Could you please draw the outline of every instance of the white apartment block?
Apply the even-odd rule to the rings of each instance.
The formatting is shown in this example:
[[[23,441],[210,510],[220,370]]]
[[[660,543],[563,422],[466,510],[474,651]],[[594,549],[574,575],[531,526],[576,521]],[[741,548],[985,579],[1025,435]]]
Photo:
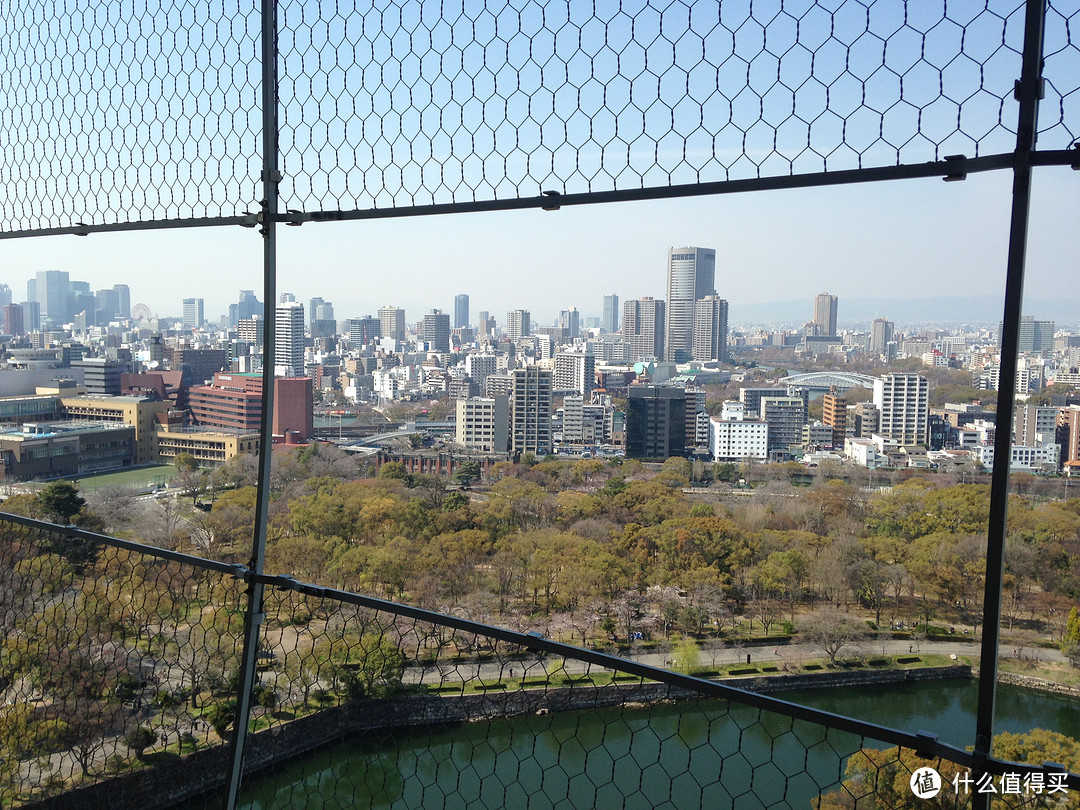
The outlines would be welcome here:
[[[560,351],[555,354],[554,361],[554,390],[561,392],[575,392],[588,399],[595,385],[595,359],[591,354],[585,353]]]
[[[484,389],[485,380],[490,375],[498,372],[498,357],[493,354],[470,354],[465,357],[465,372],[477,385],[480,390]]]
[[[456,403],[456,443],[464,447],[482,452],[503,453],[507,451],[509,435],[509,398],[503,394],[494,397],[459,399]]]
[[[742,403],[726,401],[723,405],[720,419],[713,417],[709,419],[709,445],[710,454],[714,461],[739,461],[747,459],[764,460],[768,459],[768,423],[760,420],[744,420],[745,411]]]
[[[1010,454],[1010,471],[1043,471],[1051,469],[1056,471],[1060,463],[1060,446],[1056,444],[1049,444],[1039,447],[1030,447],[1012,444]],[[989,470],[993,471],[995,455],[995,449],[993,444],[983,444],[976,448],[976,458]]]

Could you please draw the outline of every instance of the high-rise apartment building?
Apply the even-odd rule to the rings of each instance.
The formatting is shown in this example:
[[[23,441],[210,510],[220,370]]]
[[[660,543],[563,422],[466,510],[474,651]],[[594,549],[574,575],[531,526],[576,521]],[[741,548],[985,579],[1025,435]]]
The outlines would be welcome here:
[[[204,298],[185,298],[182,303],[183,307],[183,329],[197,329],[201,328],[204,322]]]
[[[1048,443],[1055,443],[1059,412],[1057,407],[1034,405],[1036,404],[1016,403],[1014,410],[1014,425],[1013,440],[1015,444],[1030,447],[1038,447]]]
[[[485,383],[488,376],[495,374],[498,370],[497,356],[493,354],[468,354],[465,359],[465,370],[468,377],[475,382],[479,390],[485,390]]]
[[[494,318],[490,317],[489,311],[480,311],[478,315],[478,336],[482,337],[489,336],[494,336],[496,326]]]
[[[763,396],[760,401],[762,419],[768,423],[768,450],[771,458],[787,458],[791,446],[801,445],[803,428],[807,420],[806,402],[802,397],[784,396]]]
[[[634,300],[626,301],[623,306],[622,330],[625,341],[630,345],[630,361],[635,362],[645,359],[659,359],[664,357],[665,317],[665,302],[651,297],[644,297]]]
[[[421,339],[428,343],[430,350],[438,352],[450,352],[450,317],[448,313],[443,313],[438,309],[432,309],[423,316]]]
[[[454,309],[453,328],[463,328],[469,326],[469,310],[470,300],[468,294],[457,294],[454,300]]]
[[[501,453],[507,452],[509,435],[509,398],[505,394],[492,397],[461,398],[456,401],[456,415],[455,438],[456,443],[470,449],[482,452]]]
[[[550,370],[531,365],[511,371],[512,389],[510,400],[510,450],[513,454],[532,453],[538,456],[548,455],[552,450],[552,400],[553,376]]]
[[[595,385],[595,359],[593,355],[585,352],[556,352],[554,360],[554,390],[565,393],[570,392],[579,394],[588,400]]]
[[[601,325],[602,331],[609,334],[616,333],[619,329],[619,296],[616,294],[603,295],[603,305]]]
[[[264,339],[264,333],[265,321],[258,315],[240,320],[237,325],[237,336],[239,340],[255,347],[258,352],[261,352]]]
[[[668,249],[666,317],[666,328],[664,346],[664,358],[676,362],[687,362],[693,358],[693,335],[695,303],[707,295],[715,293],[715,250],[706,248],[685,247]]]
[[[384,306],[377,311],[380,323],[380,336],[399,341],[404,340],[406,328],[405,310],[394,306]]]
[[[728,319],[728,302],[713,293],[696,301],[694,311],[693,344],[692,356],[694,360],[706,361],[713,360],[726,360],[728,356],[727,347]]]
[[[25,334],[24,309],[22,305],[9,303],[3,306],[3,320],[2,327],[4,334],[14,336]]]
[[[836,393],[824,394],[823,403],[823,411],[822,422],[832,429],[832,447],[837,448],[843,448],[845,437],[847,433],[847,398]]]
[[[905,373],[890,373],[874,381],[873,403],[879,412],[879,433],[883,436],[894,440],[902,445],[926,445],[928,438],[929,395],[929,381],[920,375]]]
[[[815,330],[818,335],[833,337],[837,335],[837,318],[838,300],[837,296],[824,292],[816,296],[815,303],[814,320]]]
[[[283,377],[298,377],[303,376],[305,369],[304,353],[305,343],[305,309],[303,304],[295,301],[286,301],[278,304],[275,310],[275,375]]]
[[[506,328],[507,338],[512,342],[519,341],[522,337],[532,334],[530,318],[530,311],[522,309],[512,310],[507,313],[507,324]]]
[[[710,417],[709,442],[710,455],[714,461],[744,461],[748,459],[764,460],[768,459],[768,424],[764,421],[746,418],[745,407],[742,402],[724,401],[720,418]]]

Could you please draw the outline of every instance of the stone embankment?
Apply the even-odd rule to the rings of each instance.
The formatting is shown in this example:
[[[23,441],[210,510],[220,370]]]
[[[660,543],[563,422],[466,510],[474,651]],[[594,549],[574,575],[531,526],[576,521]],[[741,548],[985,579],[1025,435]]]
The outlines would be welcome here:
[[[245,771],[251,773],[277,765],[353,735],[369,731],[437,726],[523,715],[632,705],[641,706],[661,701],[697,698],[700,693],[659,683],[633,683],[612,685],[520,690],[449,697],[411,696],[333,707],[250,735],[246,744]],[[168,805],[214,790],[226,782],[229,765],[228,746],[217,746],[135,772],[23,806],[37,810],[93,810],[104,806],[139,808]],[[972,677],[969,666],[954,666],[922,669],[825,672],[818,674],[725,679],[722,683],[757,693],[810,688],[841,688],[861,685]]]

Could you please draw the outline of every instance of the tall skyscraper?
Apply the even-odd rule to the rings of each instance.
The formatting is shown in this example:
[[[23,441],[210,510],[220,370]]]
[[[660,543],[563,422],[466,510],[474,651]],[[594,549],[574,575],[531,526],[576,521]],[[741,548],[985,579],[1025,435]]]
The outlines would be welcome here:
[[[684,247],[668,249],[666,317],[666,328],[664,346],[664,358],[677,362],[686,362],[693,358],[693,331],[695,301],[715,292],[715,250],[706,248]]]
[[[96,305],[98,312],[98,322],[103,324],[119,316],[122,317],[128,317],[126,315],[120,316],[119,299],[119,293],[114,289],[102,289],[95,292]]]
[[[118,317],[126,319],[131,317],[131,306],[130,289],[127,284],[114,284],[113,289],[117,295],[117,309],[116,313]]]
[[[630,361],[635,362],[645,359],[661,359],[664,355],[665,319],[665,302],[651,297],[644,297],[634,300],[626,301],[623,306],[622,329],[624,338],[630,346]]]
[[[10,286],[4,283],[0,283],[0,307],[8,305],[13,303],[12,292]]]
[[[570,307],[560,312],[559,321],[559,325],[562,330],[564,338],[574,339],[580,336],[580,314],[576,307]]]
[[[4,334],[15,336],[21,335],[26,331],[24,323],[24,308],[19,304],[8,303],[0,309],[3,313],[2,326]]]
[[[231,325],[238,325],[241,320],[249,320],[256,316],[260,319],[266,319],[262,303],[258,299],[252,290],[241,290],[239,294],[238,303],[230,306],[229,312]]]
[[[507,312],[507,323],[506,330],[507,336],[510,341],[518,341],[524,336],[532,333],[529,310],[518,309]]]
[[[438,309],[433,309],[423,316],[422,327],[422,339],[428,343],[430,350],[440,352],[450,352],[450,316]]]
[[[833,337],[837,335],[837,316],[838,300],[837,296],[824,292],[816,296],[815,303],[814,324],[818,335]]]
[[[487,336],[494,336],[496,326],[495,319],[491,317],[488,311],[480,311],[478,315],[478,336],[482,337]]]
[[[870,348],[871,352],[881,355],[886,353],[888,345],[893,339],[893,334],[894,324],[890,321],[884,318],[876,318],[871,325],[871,331]]]
[[[201,328],[204,322],[204,298],[187,298],[183,300],[183,327],[186,329],[196,329]]]
[[[453,324],[454,328],[461,328],[469,326],[469,296],[466,294],[457,294],[454,300],[454,320]]]
[[[616,293],[603,296],[603,309],[601,325],[602,331],[609,334],[616,333],[619,329],[619,297]]]
[[[695,302],[693,341],[693,360],[727,360],[728,302],[713,293]]]
[[[394,306],[383,306],[377,311],[380,323],[380,336],[396,340],[404,340],[405,334],[405,310]]]
[[[304,355],[305,309],[303,304],[295,301],[285,301],[278,304],[275,311],[275,372],[276,376],[293,377],[303,376],[305,369]]]
[[[541,457],[552,451],[552,401],[553,379],[552,371],[533,365],[516,369],[511,373],[512,389],[510,400],[510,452],[516,455],[529,452]]]
[[[47,270],[37,272],[35,289],[37,298],[32,298],[41,304],[40,315],[43,323],[49,326],[58,326],[70,320],[70,313],[68,309],[70,281],[68,271]]]

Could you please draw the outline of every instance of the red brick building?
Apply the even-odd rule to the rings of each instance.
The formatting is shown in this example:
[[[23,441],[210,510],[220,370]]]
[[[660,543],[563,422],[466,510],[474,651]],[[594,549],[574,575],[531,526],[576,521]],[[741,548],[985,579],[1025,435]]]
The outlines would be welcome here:
[[[198,424],[248,431],[258,431],[261,417],[262,378],[260,374],[217,372],[211,385],[193,386],[189,392],[189,406],[193,420]],[[313,433],[312,379],[308,377],[275,378],[274,418],[271,430],[275,441],[284,441],[286,433],[292,434],[292,442],[306,442]]]

